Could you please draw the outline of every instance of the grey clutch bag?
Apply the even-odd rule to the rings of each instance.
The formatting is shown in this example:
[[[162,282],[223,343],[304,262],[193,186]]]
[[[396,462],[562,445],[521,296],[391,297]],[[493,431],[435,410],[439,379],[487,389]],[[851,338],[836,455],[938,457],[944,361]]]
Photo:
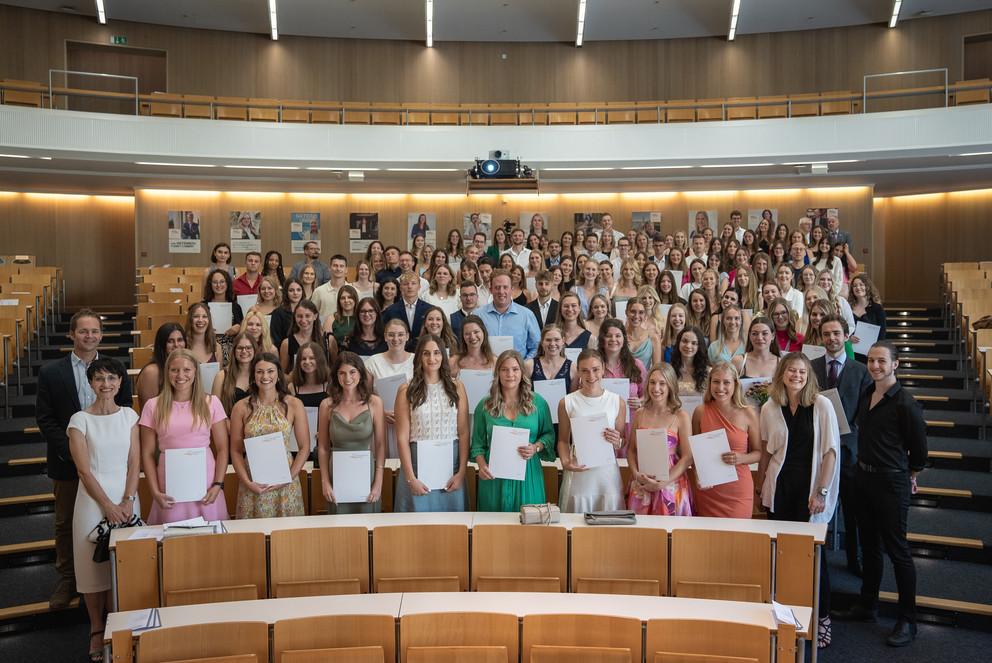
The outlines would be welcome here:
[[[618,510],[614,511],[597,511],[584,514],[585,524],[592,525],[631,525],[636,523],[636,515],[634,511],[630,510]]]

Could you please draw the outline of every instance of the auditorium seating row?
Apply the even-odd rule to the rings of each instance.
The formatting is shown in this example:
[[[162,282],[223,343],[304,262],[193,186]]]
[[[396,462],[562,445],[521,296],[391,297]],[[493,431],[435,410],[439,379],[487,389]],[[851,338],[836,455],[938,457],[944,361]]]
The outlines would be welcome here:
[[[137,633],[130,630],[131,622],[142,613],[115,613],[108,616],[104,642],[112,646],[113,663],[268,663],[393,663],[513,663],[520,661],[539,663],[765,663],[803,660],[805,632],[791,624],[778,622],[767,605],[658,597],[599,597],[578,595],[516,594],[449,595],[408,593],[350,597],[297,598],[278,602],[249,601],[235,604],[159,609],[162,627]],[[809,608],[791,608],[801,624],[809,623]]]
[[[944,263],[941,270],[942,290],[945,301],[945,317],[957,339],[963,339],[968,357],[974,367],[986,398],[992,395],[992,323],[978,322],[984,317],[992,314],[992,261],[979,262],[966,262]]]
[[[836,91],[771,96],[655,101],[471,104],[340,102],[159,93],[138,96],[141,114],[159,117],[324,124],[407,125],[573,125],[694,122],[799,117],[860,113],[863,99],[875,100],[944,94],[944,86],[928,86],[876,92]],[[136,99],[133,94],[53,87],[38,82],[5,79],[0,81],[0,99],[4,104],[33,107],[51,107],[52,97],[76,96],[127,101]],[[989,102],[991,81],[986,78],[958,82],[948,87],[949,103],[959,105]]]
[[[34,356],[41,358],[41,347],[54,329],[56,313],[64,309],[65,285],[61,268],[36,266],[34,256],[12,256],[0,255],[0,350],[0,383],[4,396],[4,416],[10,417],[11,387],[18,396],[23,393],[21,372],[22,362]]]
[[[634,526],[589,526],[581,514],[562,514],[561,522],[550,525],[520,525],[516,513],[457,513],[362,514],[224,521],[225,533],[172,536],[173,529],[156,526],[114,531],[111,540],[115,604],[119,610],[302,596],[401,592],[528,591],[686,597],[768,603],[773,599],[784,604],[814,607],[817,601],[818,549],[827,534],[825,524],[682,517],[640,516]]]

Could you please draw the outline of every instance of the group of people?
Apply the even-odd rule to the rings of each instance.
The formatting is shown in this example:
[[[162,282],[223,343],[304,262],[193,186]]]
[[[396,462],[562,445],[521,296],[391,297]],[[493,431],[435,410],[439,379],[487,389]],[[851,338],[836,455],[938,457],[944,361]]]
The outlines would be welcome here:
[[[642,514],[751,518],[758,501],[770,518],[829,523],[840,497],[847,536],[848,564],[865,575],[863,617],[874,609],[881,573],[880,540],[908,579],[913,561],[903,552],[907,498],[881,500],[878,478],[907,481],[924,467],[926,442],[920,410],[894,380],[899,358],[893,346],[881,340],[859,361],[850,350],[854,320],[885,321],[877,291],[843,246],[821,249],[823,233],[795,238],[791,259],[761,250],[761,241],[776,242],[782,226],[750,243],[738,241],[732,224],[718,237],[693,236],[690,250],[683,233],[655,238],[651,256],[641,255],[645,238],[618,232],[605,214],[601,233],[548,241],[544,227],[526,237],[518,227],[491,246],[480,232],[466,246],[458,230],[450,232],[446,249],[407,251],[373,242],[348,283],[348,259],[336,254],[326,266],[314,241],[287,277],[279,253],[248,253],[243,273],[236,274],[224,244],[213,251],[204,302],[189,306],[185,325],[168,323],[156,331],[152,359],[135,381],[140,415],[130,410],[130,381],[119,362],[99,356],[100,316],[79,310],[70,323],[73,354],[45,368],[39,381],[38,421],[49,444],[49,472],[56,484],[56,536],[61,578],[52,605],[83,591],[94,628],[100,633],[110,570],[91,561],[90,533],[101,520],[122,523],[135,513],[138,470],[143,469],[153,501],[148,522],[167,523],[198,516],[217,521],[229,517],[221,492],[229,461],[239,477],[236,518],[304,515],[298,474],[311,457],[322,467],[322,491],[331,513],[378,512],[386,457],[401,459],[393,506],[395,511],[455,511],[467,509],[465,479],[469,460],[478,465],[478,510],[507,511],[546,501],[541,462],[560,459],[563,475],[559,504],[566,513],[628,508]],[[723,430],[729,449],[720,460],[734,468],[735,480],[713,486],[701,486],[694,469],[690,437]],[[168,452],[199,448],[205,456],[202,499],[181,502],[169,496]],[[254,480],[244,440],[275,433],[283,443],[290,482],[267,486]],[[334,492],[333,451],[369,451],[369,493],[361,502],[342,502]],[[605,415],[601,442],[630,465],[631,481],[623,486],[618,463],[587,465],[575,444],[574,420]],[[489,465],[494,426],[526,429],[527,442],[515,450],[527,464],[524,480],[496,478]],[[418,444],[451,446],[450,474],[441,489],[429,487],[418,469]],[[659,432],[668,461],[667,478],[641,469],[638,448],[645,430]],[[830,643],[829,577],[822,564],[818,645]],[[492,374],[487,393],[472,403],[459,375],[468,371]],[[232,328],[213,329],[211,301],[232,303]],[[837,389],[851,433],[841,436],[835,407],[820,389]],[[550,403],[538,391],[543,380],[564,380],[564,398]],[[912,597],[905,600],[902,640],[915,633]],[[214,361],[223,365],[211,384],[203,384],[200,366]],[[616,394],[603,380],[627,379],[630,391]],[[804,343],[822,346],[823,354],[812,361],[801,352]],[[257,294],[256,302],[242,312],[235,298]],[[900,594],[913,592],[908,580],[900,580]]]

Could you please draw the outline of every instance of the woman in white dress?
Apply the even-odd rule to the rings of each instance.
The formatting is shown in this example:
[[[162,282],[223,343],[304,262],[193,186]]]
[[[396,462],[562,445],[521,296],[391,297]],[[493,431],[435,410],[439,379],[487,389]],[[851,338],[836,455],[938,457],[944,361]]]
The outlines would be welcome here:
[[[407,352],[405,347],[409,337],[409,333],[406,323],[400,319],[393,319],[385,324],[384,337],[388,348],[386,352],[374,355],[365,359],[364,363],[371,380],[371,386],[381,398],[383,393],[376,384],[378,380],[400,374],[405,375],[405,381],[409,382],[413,376],[413,353]],[[388,427],[388,458],[398,458],[395,430],[394,402],[383,401],[384,414]]]
[[[597,350],[586,349],[580,354],[577,361],[580,389],[567,395],[559,405],[559,427],[558,452],[564,472],[564,476],[559,501],[561,511],[569,513],[584,513],[592,511],[625,509],[625,501],[619,467],[615,462],[590,468],[582,463],[582,458],[577,458],[571,440],[571,418],[604,413],[610,426],[603,430],[604,443],[612,444],[614,452],[624,446],[624,436],[622,431],[626,430],[627,403],[616,394],[605,390],[602,384],[605,369],[603,358]]]
[[[89,651],[90,661],[101,661],[105,617],[110,599],[111,573],[109,562],[93,562],[94,544],[89,537],[94,528],[103,520],[116,524],[127,522],[133,514],[140,513],[137,495],[140,459],[137,414],[131,408],[117,406],[114,400],[126,375],[124,367],[113,358],[95,359],[87,369],[87,378],[96,395],[93,405],[73,415],[68,425],[70,453],[78,471],[79,483],[73,517],[73,557],[77,590],[83,594],[91,625]]]

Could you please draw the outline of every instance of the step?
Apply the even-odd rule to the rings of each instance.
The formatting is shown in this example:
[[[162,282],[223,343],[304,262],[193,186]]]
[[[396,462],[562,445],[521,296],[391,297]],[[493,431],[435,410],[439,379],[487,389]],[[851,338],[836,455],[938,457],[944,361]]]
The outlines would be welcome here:
[[[983,427],[988,423],[988,416],[983,414],[952,410],[935,410],[927,408],[928,404],[923,402],[924,407],[923,414],[929,433],[935,433],[939,431],[940,436],[956,436],[979,437]]]
[[[21,417],[9,419],[0,419],[0,444],[8,444],[37,442],[44,441],[37,426],[36,418],[32,416],[30,417]]]
[[[0,609],[35,603],[44,602],[47,608],[47,602],[58,581],[59,577],[53,564],[34,564],[30,565],[0,568],[0,585],[4,590],[0,595]]]
[[[951,389],[928,387],[907,386],[906,389],[924,408],[936,410],[954,410],[970,412],[976,407],[976,393],[970,389]]]
[[[51,609],[47,600],[28,604],[14,605],[0,609],[0,622],[3,622],[50,613],[55,613],[69,611],[77,609],[80,605],[80,599],[77,597],[72,600],[67,608],[56,610]]]
[[[981,472],[987,472],[992,471],[992,441],[966,438],[928,436],[928,455],[933,467],[947,469],[967,470]]]
[[[918,476],[918,493],[912,497],[912,504],[920,506],[935,506],[976,511],[992,512],[992,473],[936,468],[928,468]]]
[[[992,564],[992,514],[950,509],[913,506],[909,509],[908,526],[908,538],[914,549],[914,554],[936,558],[951,559],[987,564]]]
[[[949,340],[952,329],[945,327],[933,327],[909,326],[909,323],[897,325],[889,325],[887,329],[887,338],[897,343],[904,339],[909,340]],[[959,346],[961,341],[955,341]]]

